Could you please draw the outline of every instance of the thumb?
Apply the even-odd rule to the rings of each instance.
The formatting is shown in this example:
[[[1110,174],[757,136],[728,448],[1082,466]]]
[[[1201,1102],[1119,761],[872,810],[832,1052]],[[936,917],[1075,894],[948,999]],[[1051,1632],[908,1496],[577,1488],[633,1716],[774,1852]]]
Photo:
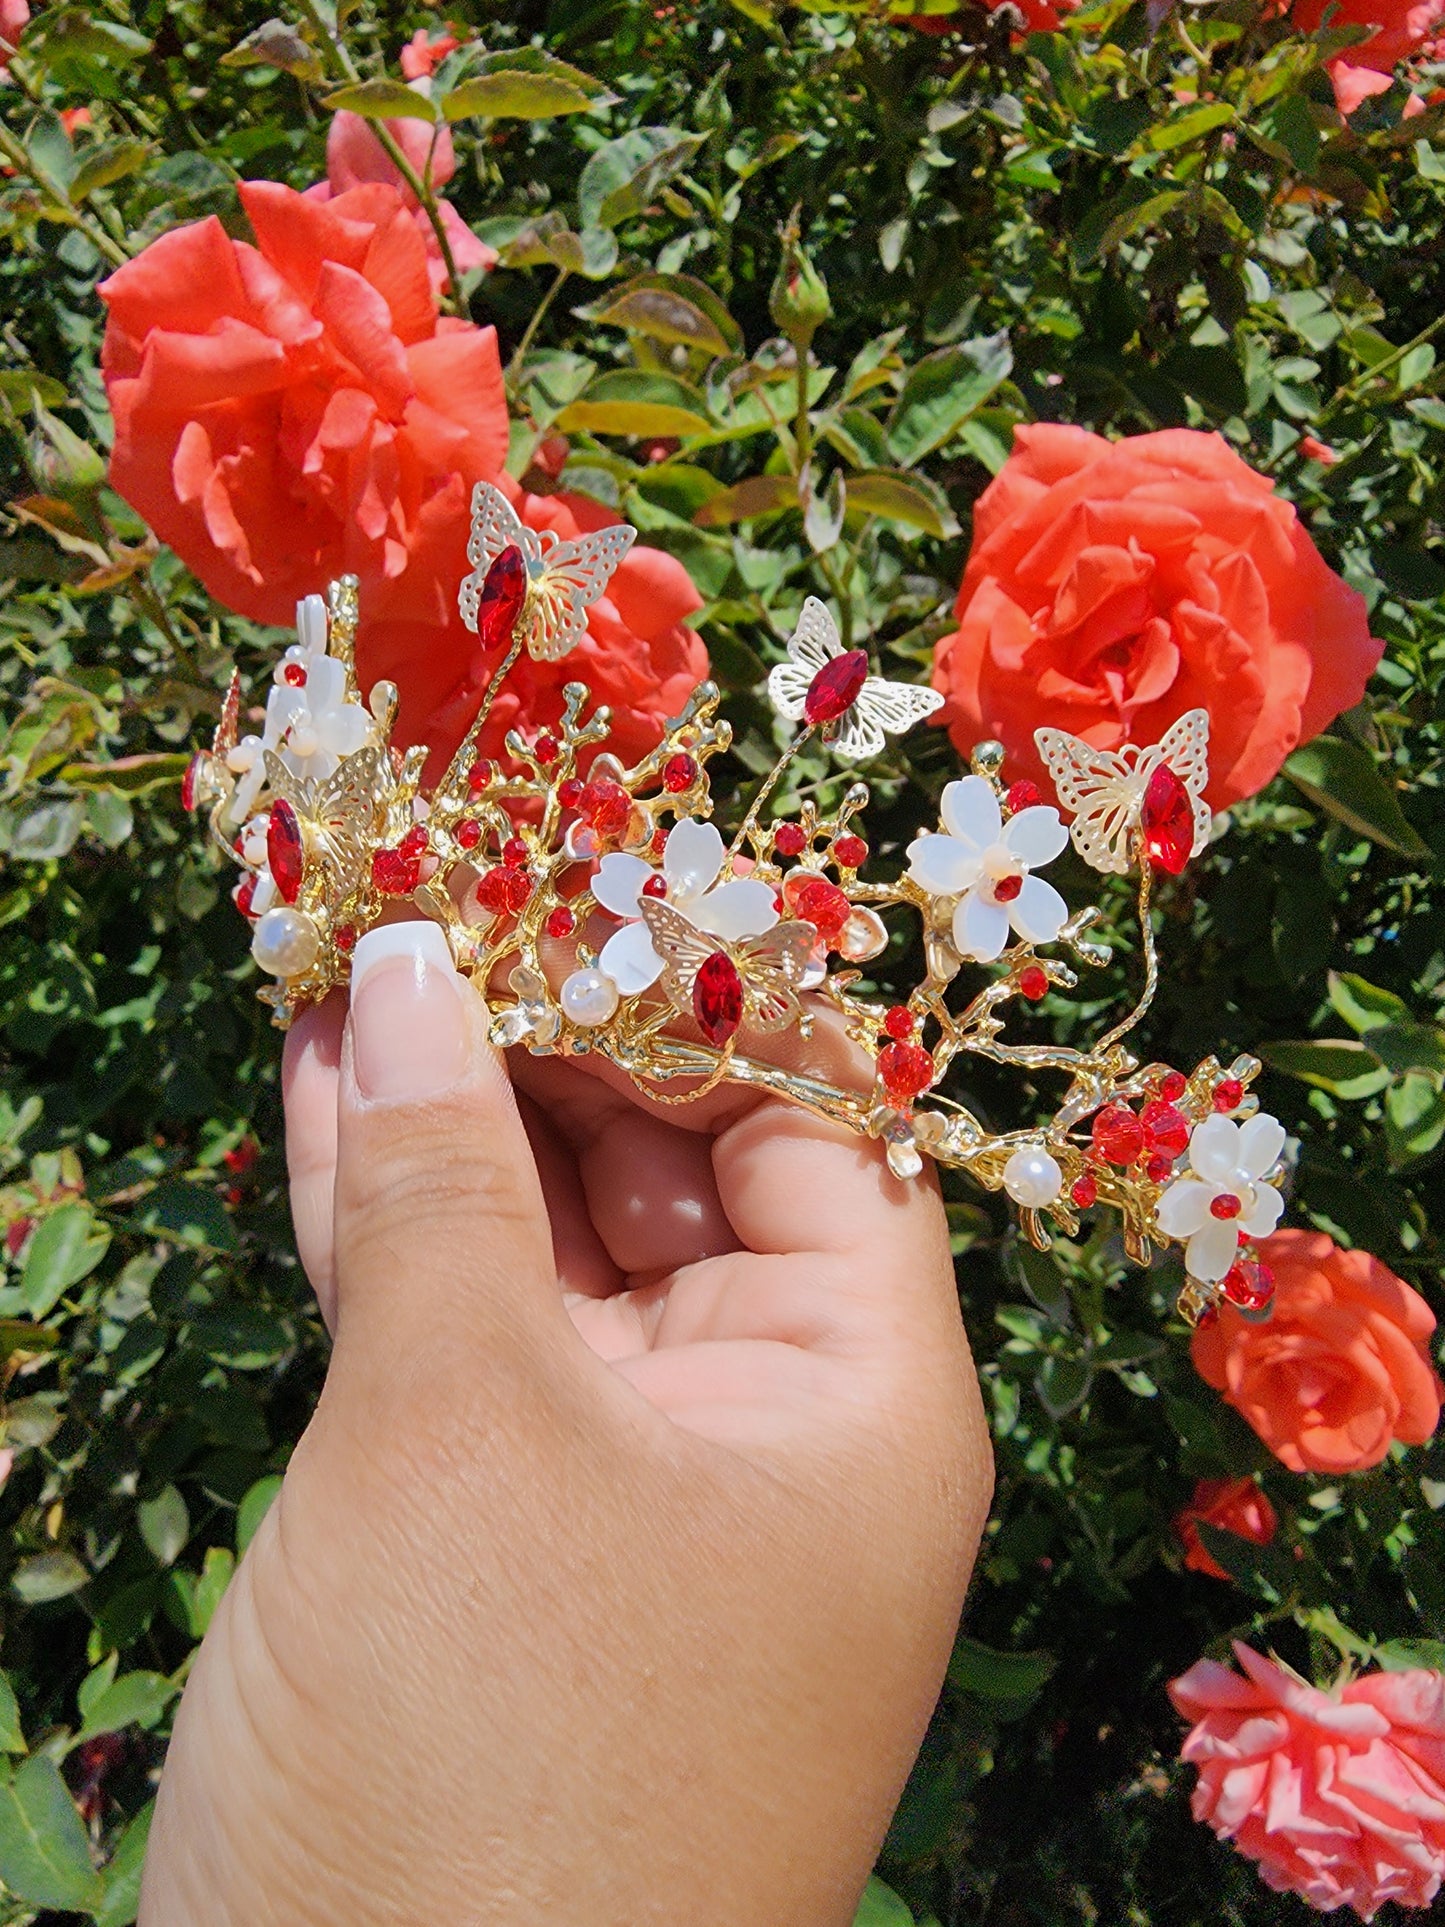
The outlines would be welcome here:
[[[337,1308],[335,1369],[343,1374],[357,1357],[392,1371],[412,1358],[429,1371],[449,1355],[476,1365],[514,1335],[546,1338],[566,1321],[557,1287],[547,1212],[531,1151],[502,1058],[487,1038],[487,1013],[481,998],[454,969],[444,932],[432,922],[414,921],[385,925],[362,936],[353,955],[350,1008],[338,1081],[335,1216]]]

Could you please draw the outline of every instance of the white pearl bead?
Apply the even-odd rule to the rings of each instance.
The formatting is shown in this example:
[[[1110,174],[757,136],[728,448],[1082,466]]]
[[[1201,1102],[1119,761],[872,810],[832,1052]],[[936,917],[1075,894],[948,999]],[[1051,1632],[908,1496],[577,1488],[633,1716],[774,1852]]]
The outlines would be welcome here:
[[[569,976],[561,986],[560,999],[564,1012],[572,1022],[585,1027],[594,1027],[606,1023],[616,1010],[619,1002],[618,987],[609,976],[596,969],[582,969]]]
[[[1063,1181],[1061,1167],[1047,1151],[1036,1147],[1022,1147],[1013,1153],[1004,1167],[1003,1182],[1006,1192],[1017,1204],[1037,1209],[1052,1202],[1061,1194]]]
[[[308,759],[314,756],[320,748],[320,739],[315,729],[305,725],[299,725],[292,728],[288,738],[287,746],[296,757],[303,759]]]
[[[319,933],[313,920],[305,914],[287,906],[267,910],[256,925],[251,946],[254,959],[263,970],[278,977],[291,977],[302,974],[315,961],[319,948]]]

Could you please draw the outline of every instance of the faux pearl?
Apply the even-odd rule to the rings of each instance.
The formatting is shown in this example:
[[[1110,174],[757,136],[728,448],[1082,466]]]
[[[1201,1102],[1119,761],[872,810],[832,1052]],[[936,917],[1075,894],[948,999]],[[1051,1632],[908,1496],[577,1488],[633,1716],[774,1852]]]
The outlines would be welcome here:
[[[566,979],[561,988],[560,999],[564,1012],[572,1022],[585,1027],[595,1027],[606,1023],[616,1010],[619,1002],[619,991],[612,979],[597,969],[584,969],[575,972]]]
[[[1012,1154],[1004,1167],[1003,1176],[1004,1189],[1015,1202],[1026,1207],[1038,1208],[1053,1202],[1061,1194],[1063,1181],[1061,1167],[1048,1152],[1036,1147],[1021,1147]]]
[[[294,755],[302,759],[308,759],[315,755],[320,747],[320,740],[315,728],[303,725],[292,727],[287,745]]]
[[[252,939],[252,954],[259,966],[272,975],[289,978],[304,973],[315,960],[319,949],[319,933],[310,916],[285,906],[267,910],[258,921]]]

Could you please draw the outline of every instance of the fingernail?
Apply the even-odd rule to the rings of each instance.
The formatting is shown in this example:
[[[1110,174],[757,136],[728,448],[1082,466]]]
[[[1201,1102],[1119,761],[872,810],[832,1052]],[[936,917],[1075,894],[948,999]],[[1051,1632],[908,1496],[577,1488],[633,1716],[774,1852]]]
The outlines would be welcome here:
[[[470,993],[454,969],[447,939],[439,926],[427,920],[384,925],[365,934],[354,947],[351,977],[351,1019],[355,1081],[363,1097],[377,1101],[418,1100],[441,1093],[455,1084],[468,1066],[472,1038],[464,1000]]]

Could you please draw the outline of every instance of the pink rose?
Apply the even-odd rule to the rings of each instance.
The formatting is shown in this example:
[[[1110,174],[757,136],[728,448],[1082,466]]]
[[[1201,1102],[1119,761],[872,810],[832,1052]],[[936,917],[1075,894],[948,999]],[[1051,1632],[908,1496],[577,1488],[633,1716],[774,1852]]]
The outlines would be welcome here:
[[[1259,1864],[1260,1875],[1272,1889],[1298,1894],[1322,1912],[1350,1905],[1368,1922],[1387,1900],[1422,1909],[1434,1899],[1445,1876],[1445,1677],[1434,1671],[1371,1672],[1327,1693],[1236,1641],[1235,1653],[1248,1678],[1213,1660],[1200,1660],[1168,1688],[1178,1712],[1195,1722],[1181,1748],[1181,1758],[1199,1769],[1191,1806],[1194,1816]]]
[[[30,18],[30,8],[27,0],[0,0],[0,79],[8,78],[8,56],[17,50],[22,31]]]

